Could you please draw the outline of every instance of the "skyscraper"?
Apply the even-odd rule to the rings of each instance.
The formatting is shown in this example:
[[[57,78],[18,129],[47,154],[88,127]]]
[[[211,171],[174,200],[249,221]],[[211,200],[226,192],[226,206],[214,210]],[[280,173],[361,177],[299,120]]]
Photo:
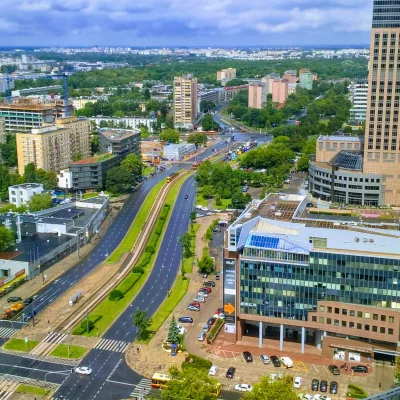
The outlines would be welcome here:
[[[368,90],[368,103],[367,107],[363,173],[377,173],[383,175],[383,192],[385,204],[400,204],[400,141],[398,137],[398,128],[400,88],[400,1],[386,0],[375,0],[373,7],[372,30],[371,35]]]
[[[175,77],[174,80],[174,123],[176,127],[192,128],[197,116],[198,101],[197,100],[198,95],[197,92],[197,79],[191,75],[185,75],[187,76]]]

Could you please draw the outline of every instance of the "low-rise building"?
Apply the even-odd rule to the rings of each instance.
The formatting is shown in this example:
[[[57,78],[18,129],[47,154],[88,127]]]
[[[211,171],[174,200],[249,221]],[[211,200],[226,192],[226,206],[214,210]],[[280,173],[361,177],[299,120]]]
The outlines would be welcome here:
[[[103,122],[109,125],[109,127],[115,128],[126,129],[138,129],[142,126],[146,126],[151,134],[154,132],[154,127],[157,123],[157,119],[156,116],[142,117],[111,117],[98,116],[94,117],[90,117],[89,120],[95,123],[97,128],[99,128],[104,124],[100,124]]]
[[[67,191],[73,187],[72,182],[72,171],[69,169],[62,169],[57,175],[58,187],[64,189],[68,190]]]
[[[18,207],[25,204],[29,201],[32,196],[43,193],[44,189],[44,185],[36,183],[25,183],[23,184],[9,186],[8,190],[9,192],[9,200],[10,204],[13,204]]]
[[[299,85],[300,87],[305,89],[311,91],[313,87],[313,83],[314,77],[312,73],[310,72],[302,72],[299,77]]]
[[[136,129],[131,130],[121,129],[101,129],[98,131],[99,139],[99,153],[111,153],[117,156],[121,156],[125,157],[126,155],[131,153],[136,154],[140,159],[140,143],[141,135],[140,130]]]
[[[183,159],[185,155],[188,155],[195,152],[196,151],[196,147],[194,144],[190,143],[183,143],[179,144],[172,144],[168,145],[163,148],[164,157],[170,160],[174,161],[178,161]]]
[[[72,98],[72,106],[77,110],[79,110],[85,107],[86,104],[91,103],[95,103],[97,102],[97,98],[95,97],[81,97],[77,98]]]

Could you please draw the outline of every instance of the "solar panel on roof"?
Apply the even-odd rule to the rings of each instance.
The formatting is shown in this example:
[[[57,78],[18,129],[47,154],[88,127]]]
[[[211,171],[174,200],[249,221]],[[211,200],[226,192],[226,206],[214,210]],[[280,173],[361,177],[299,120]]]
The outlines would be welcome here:
[[[340,168],[354,170],[362,170],[362,157],[361,153],[357,152],[344,151],[340,151],[331,163],[333,163],[338,164]]]
[[[85,211],[80,209],[75,208],[71,208],[69,209],[65,209],[57,211],[51,215],[54,218],[71,219],[75,219],[85,214]]]
[[[255,235],[251,235],[250,240],[248,244],[250,246],[268,248],[277,249],[279,244],[279,238],[261,236]]]

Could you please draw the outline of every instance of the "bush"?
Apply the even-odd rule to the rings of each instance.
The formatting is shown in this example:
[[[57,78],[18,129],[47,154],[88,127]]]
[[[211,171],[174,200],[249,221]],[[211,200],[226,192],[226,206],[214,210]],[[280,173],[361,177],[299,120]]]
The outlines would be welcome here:
[[[139,279],[141,275],[141,273],[135,273],[130,275],[129,275],[118,285],[116,289],[123,293],[124,296],[135,284]]]
[[[146,245],[145,252],[150,254],[154,254],[155,250],[153,246],[148,245],[147,247]]]
[[[89,327],[89,332],[93,329],[96,322],[102,318],[102,315],[95,314],[91,314],[88,318],[88,324],[86,319],[82,321],[80,325],[73,330],[72,334],[75,335],[82,335],[87,332],[87,324]]]
[[[140,266],[135,266],[134,268],[133,266],[132,273],[134,273],[143,274],[144,272],[144,268]]]
[[[109,295],[109,300],[112,301],[117,301],[123,298],[124,297],[124,293],[121,293],[123,292],[117,289],[115,289],[111,291]]]
[[[209,334],[208,337],[212,340],[216,335],[220,326],[224,323],[224,320],[219,318],[218,318],[215,324]]]
[[[359,386],[353,384],[349,384],[346,396],[358,399],[363,399],[368,397],[368,395],[366,391],[362,388]]]
[[[193,369],[202,370],[208,371],[211,367],[212,366],[212,362],[210,361],[189,353],[185,360],[182,364],[182,369],[193,368]]]

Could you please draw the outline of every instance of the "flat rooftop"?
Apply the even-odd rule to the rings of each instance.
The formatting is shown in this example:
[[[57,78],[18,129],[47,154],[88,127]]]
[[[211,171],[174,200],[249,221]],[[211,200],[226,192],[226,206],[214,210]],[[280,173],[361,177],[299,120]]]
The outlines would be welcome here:
[[[331,135],[322,135],[318,137],[318,141],[341,141],[358,142],[362,142],[364,141],[362,137],[358,136],[342,135],[338,134],[335,134]]]
[[[141,132],[138,130],[132,130],[118,129],[106,130],[100,129],[99,132],[102,136],[106,137],[108,140],[113,141],[119,141],[119,140],[138,135]]]
[[[70,165],[77,165],[94,164],[103,162],[111,159],[117,156],[113,155],[115,154],[108,153],[107,154],[103,154],[96,156],[76,161],[69,164]]]
[[[25,111],[23,110],[32,111],[38,111],[51,110],[51,112],[54,108],[54,105],[46,104],[7,104],[3,103],[5,104],[0,104],[0,110],[6,110]]]
[[[34,183],[23,183],[25,184],[21,184],[10,186],[9,188],[19,189],[23,189],[40,188],[44,186],[42,184]]]

